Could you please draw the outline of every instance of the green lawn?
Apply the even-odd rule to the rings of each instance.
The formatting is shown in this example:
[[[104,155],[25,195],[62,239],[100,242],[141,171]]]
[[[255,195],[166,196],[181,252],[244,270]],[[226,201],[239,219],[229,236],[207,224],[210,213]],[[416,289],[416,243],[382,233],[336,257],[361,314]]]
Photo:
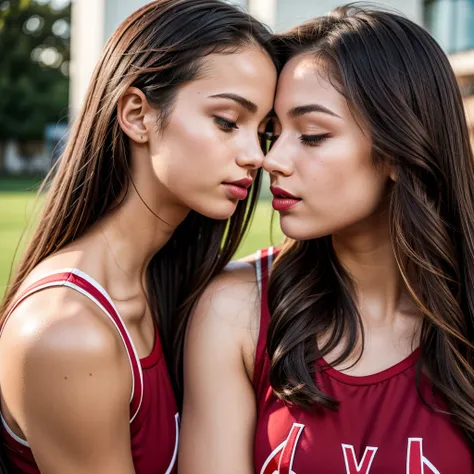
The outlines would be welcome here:
[[[16,252],[17,258],[20,253],[17,249],[19,239],[27,226],[37,213],[38,208],[35,192],[21,192],[17,189],[34,189],[34,184],[29,181],[21,182],[15,186],[11,183],[5,187],[5,181],[0,180],[0,299],[4,293],[8,280],[13,259]],[[270,222],[272,211],[270,201],[262,200],[259,204],[250,230],[236,256],[238,258],[253,253],[258,249],[270,245]],[[274,243],[278,243],[281,238],[277,218],[274,218]]]
[[[252,224],[247,235],[236,254],[235,258],[239,258],[253,253],[257,250],[272,245],[278,245],[282,240],[282,234],[279,225],[279,221],[277,213],[273,211],[270,200],[261,200],[258,205]],[[273,232],[270,232],[270,226],[272,214],[274,214],[273,223]]]
[[[9,276],[14,256],[20,253],[17,249],[21,237],[31,219],[34,210],[36,199],[35,193],[6,192],[0,191],[0,289],[0,297],[3,295]]]

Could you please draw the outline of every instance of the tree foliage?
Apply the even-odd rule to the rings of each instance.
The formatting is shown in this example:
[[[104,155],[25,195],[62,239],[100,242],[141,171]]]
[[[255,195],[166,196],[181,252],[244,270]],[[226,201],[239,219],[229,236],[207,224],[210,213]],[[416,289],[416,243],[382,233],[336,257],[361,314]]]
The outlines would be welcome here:
[[[0,0],[0,142],[11,140],[38,140],[43,139],[45,124],[67,120],[68,97],[69,81],[67,75],[67,67],[69,60],[69,41],[70,5],[61,10],[55,10],[49,4],[39,3],[33,0],[14,0],[4,1]]]

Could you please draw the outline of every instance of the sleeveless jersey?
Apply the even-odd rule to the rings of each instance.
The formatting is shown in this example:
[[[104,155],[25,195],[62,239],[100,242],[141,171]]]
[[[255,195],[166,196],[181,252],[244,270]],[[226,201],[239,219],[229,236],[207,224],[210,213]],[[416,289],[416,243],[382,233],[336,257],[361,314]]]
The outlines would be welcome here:
[[[315,374],[317,385],[323,392],[341,403],[336,411],[324,409],[313,412],[285,404],[274,396],[269,380],[270,361],[266,349],[267,330],[270,318],[267,302],[268,271],[273,257],[271,248],[261,252],[257,260],[257,278],[260,283],[261,297],[261,320],[255,367],[254,385],[257,395],[258,413],[255,443],[254,447],[256,474],[472,474],[474,470],[473,458],[463,437],[447,415],[439,413],[425,405],[418,394],[416,386],[417,371],[415,366],[419,356],[419,349],[396,365],[376,374],[365,376],[351,376],[329,366],[322,359],[317,362],[319,368]],[[428,378],[422,375],[420,388],[425,400],[437,408],[447,410],[441,397],[435,395]]]
[[[128,355],[132,374],[132,388],[130,400],[130,425],[132,454],[136,474],[170,474],[175,472],[178,443],[179,416],[167,368],[161,347],[157,326],[155,324],[155,344],[149,356],[139,359],[131,338],[125,325],[110,297],[102,287],[90,277],[77,269],[67,269],[50,274],[32,284],[18,296],[5,320],[4,324],[17,306],[29,296],[46,288],[64,286],[74,289],[92,300],[113,323],[121,338]],[[2,416],[2,430],[3,452],[10,474],[40,474],[27,441],[14,434]]]

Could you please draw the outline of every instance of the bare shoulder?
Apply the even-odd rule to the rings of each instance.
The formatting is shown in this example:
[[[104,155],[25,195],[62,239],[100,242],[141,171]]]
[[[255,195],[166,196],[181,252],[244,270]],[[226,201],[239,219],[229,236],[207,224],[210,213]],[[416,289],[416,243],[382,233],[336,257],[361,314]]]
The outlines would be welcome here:
[[[216,318],[223,324],[240,327],[248,330],[255,326],[260,305],[259,300],[260,300],[255,268],[251,262],[241,261],[232,261],[226,267],[208,286],[201,297],[195,309],[193,317],[199,319],[212,318]]]
[[[255,354],[258,338],[260,322],[260,297],[254,263],[243,261],[235,261],[228,264],[224,270],[210,283],[196,305],[192,314],[187,334],[187,348],[192,350],[194,355],[207,350],[219,355],[224,359],[228,357],[243,361],[248,376],[252,378]]]
[[[256,415],[254,390],[252,386],[255,342],[258,329],[259,301],[257,282],[253,265],[246,262],[231,262],[208,286],[194,309],[187,331],[184,354],[184,397],[180,441],[179,468],[183,473],[200,472],[214,473],[229,472],[229,465],[233,468],[232,472],[252,472],[252,445]]]
[[[6,323],[0,340],[1,344],[14,345],[19,345],[25,349],[39,351],[46,353],[59,351],[65,356],[69,353],[75,355],[105,356],[109,354],[117,355],[117,351],[120,347],[118,335],[112,324],[102,310],[85,296],[71,289],[64,287],[56,287],[40,291],[30,296],[15,309]]]
[[[5,325],[0,342],[0,368],[2,391],[5,399],[17,400],[23,383],[28,383],[32,386],[43,385],[42,390],[50,388],[57,391],[60,381],[75,380],[82,383],[83,377],[93,379],[94,375],[108,378],[118,374],[123,392],[130,395],[131,376],[126,353],[118,333],[102,310],[84,296],[68,288],[59,287],[44,290],[32,295],[19,305],[11,315]]]
[[[93,451],[110,453],[112,443],[126,454],[118,456],[123,464],[132,463],[129,451],[129,403],[132,384],[132,377],[127,355],[119,335],[105,314],[85,296],[65,287],[57,287],[44,290],[31,296],[18,306],[7,321],[0,342],[0,384],[2,388],[2,410],[13,430],[29,442],[38,464],[48,472],[110,472],[102,468],[111,460],[96,460],[88,455]],[[91,470],[87,463],[103,463],[99,470]]]

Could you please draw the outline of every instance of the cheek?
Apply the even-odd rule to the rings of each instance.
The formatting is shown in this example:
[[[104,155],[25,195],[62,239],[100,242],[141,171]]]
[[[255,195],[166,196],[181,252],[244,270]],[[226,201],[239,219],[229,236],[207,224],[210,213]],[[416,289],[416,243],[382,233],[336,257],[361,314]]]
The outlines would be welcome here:
[[[167,136],[167,140],[173,152],[173,159],[179,160],[183,165],[197,168],[203,165],[206,160],[211,161],[218,152],[220,144],[218,134],[219,132],[210,118],[199,116],[190,117],[177,118],[169,127],[169,132]]]
[[[154,156],[154,168],[160,180],[175,192],[184,188],[188,193],[205,187],[209,184],[218,181],[224,161],[219,159],[225,154],[225,148],[219,135],[219,131],[208,117],[186,115],[173,117],[169,122],[165,131],[156,146],[156,152]]]
[[[303,206],[300,213],[289,213],[282,218],[282,231],[294,238],[307,239],[332,234],[350,226],[366,218],[375,212],[382,201],[386,187],[388,178],[374,167],[370,155],[370,149],[363,148],[359,154],[349,153],[350,147],[340,145],[315,155],[314,159],[303,160],[298,168],[298,174],[304,182]]]
[[[226,141],[211,119],[187,116],[181,120],[175,118],[169,121],[163,135],[155,139],[155,143],[151,145],[154,172],[158,180],[177,203],[193,210],[208,217],[216,219],[226,219],[232,215],[235,210],[236,202],[229,200],[220,184],[229,178],[229,168],[232,155],[231,144]]]

